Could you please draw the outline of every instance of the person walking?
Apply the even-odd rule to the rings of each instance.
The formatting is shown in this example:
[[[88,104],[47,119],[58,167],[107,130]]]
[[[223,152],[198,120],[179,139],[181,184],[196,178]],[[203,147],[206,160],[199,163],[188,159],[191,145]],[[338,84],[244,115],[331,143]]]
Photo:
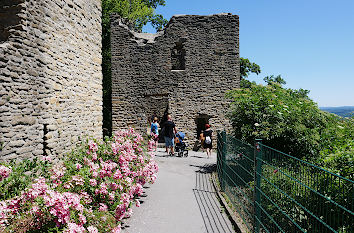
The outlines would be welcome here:
[[[207,157],[209,158],[211,157],[212,149],[212,134],[213,132],[210,125],[208,124],[206,124],[205,127],[206,128],[203,132],[204,142],[204,148],[206,149]]]
[[[159,137],[158,127],[159,129],[159,124],[157,123],[158,119],[159,118],[155,117],[154,116],[153,121],[151,124],[151,136],[154,141],[155,152],[157,150],[157,146],[159,138],[158,135]]]
[[[172,117],[169,113],[167,116],[167,120],[164,125],[164,133],[165,145],[167,154],[171,155],[172,157],[174,154],[174,135],[177,134],[177,130],[175,124],[172,120]],[[170,147],[170,153],[169,150],[168,150]]]

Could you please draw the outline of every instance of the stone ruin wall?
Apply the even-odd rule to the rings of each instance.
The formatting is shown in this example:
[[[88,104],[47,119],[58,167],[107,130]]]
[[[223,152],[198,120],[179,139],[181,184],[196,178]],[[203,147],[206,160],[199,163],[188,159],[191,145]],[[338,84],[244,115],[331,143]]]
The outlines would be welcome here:
[[[42,155],[60,156],[69,151],[79,137],[91,136],[102,138],[102,86],[101,57],[101,0],[1,0],[0,6],[0,119],[0,159],[25,158]]]
[[[228,108],[229,101],[224,98],[225,92],[233,88],[238,88],[240,79],[239,54],[239,20],[237,15],[224,14],[206,16],[186,15],[173,16],[165,30],[156,34],[138,33],[129,30],[117,15],[112,15],[111,20],[112,75],[112,120],[113,130],[132,126],[144,133],[149,125],[148,121],[154,112],[161,117],[166,109],[172,114],[178,130],[186,133],[190,143],[194,143],[197,135],[196,117],[207,117],[214,130],[221,130],[229,124],[225,116]],[[172,51],[177,45],[182,46],[185,53],[185,70],[172,70]]]

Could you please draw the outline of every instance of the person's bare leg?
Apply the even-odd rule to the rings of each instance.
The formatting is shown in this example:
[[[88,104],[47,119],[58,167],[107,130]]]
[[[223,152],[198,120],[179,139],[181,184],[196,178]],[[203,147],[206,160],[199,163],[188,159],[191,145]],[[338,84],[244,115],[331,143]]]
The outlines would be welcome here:
[[[172,155],[174,155],[174,149],[172,145],[170,148],[170,150]]]

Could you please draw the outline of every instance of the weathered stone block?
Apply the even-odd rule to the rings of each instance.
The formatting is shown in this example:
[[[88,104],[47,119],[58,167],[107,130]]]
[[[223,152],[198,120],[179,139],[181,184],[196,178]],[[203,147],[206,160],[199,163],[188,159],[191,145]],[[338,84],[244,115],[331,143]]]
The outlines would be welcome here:
[[[12,119],[12,125],[31,125],[35,124],[36,120],[36,118],[29,116],[14,116]]]

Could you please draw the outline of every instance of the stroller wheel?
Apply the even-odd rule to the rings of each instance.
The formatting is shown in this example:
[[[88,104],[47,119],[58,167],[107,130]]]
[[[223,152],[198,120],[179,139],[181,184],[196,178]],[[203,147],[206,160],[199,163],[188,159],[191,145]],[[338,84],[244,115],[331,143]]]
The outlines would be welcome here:
[[[184,156],[187,157],[188,157],[188,150],[186,150]]]
[[[179,157],[183,157],[183,151],[179,151],[178,154]]]

